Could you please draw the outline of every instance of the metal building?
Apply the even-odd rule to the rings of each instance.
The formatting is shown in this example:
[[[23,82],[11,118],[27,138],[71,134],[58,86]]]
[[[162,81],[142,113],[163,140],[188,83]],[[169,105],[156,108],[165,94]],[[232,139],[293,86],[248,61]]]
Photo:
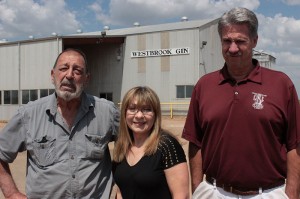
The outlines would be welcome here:
[[[23,41],[0,43],[0,120],[9,120],[19,107],[28,102],[50,94],[54,91],[51,81],[50,73],[57,56],[62,50],[70,47],[81,49],[87,56],[88,64],[91,75],[91,80],[87,89],[88,93],[111,100],[116,104],[120,102],[125,92],[134,86],[141,85],[147,85],[156,91],[162,102],[189,102],[193,87],[199,78],[205,74],[221,68],[224,62],[221,53],[221,45],[217,29],[217,20],[207,20],[185,21],[174,23],[146,26],[137,26],[129,28],[112,30],[107,29],[98,32],[82,33],[64,36],[56,35],[46,38],[35,39],[31,38]]]
[[[272,68],[272,64],[275,64],[276,63],[276,59],[275,57],[260,50],[261,51],[253,50],[253,58],[257,59],[259,62],[261,66],[268,68]]]

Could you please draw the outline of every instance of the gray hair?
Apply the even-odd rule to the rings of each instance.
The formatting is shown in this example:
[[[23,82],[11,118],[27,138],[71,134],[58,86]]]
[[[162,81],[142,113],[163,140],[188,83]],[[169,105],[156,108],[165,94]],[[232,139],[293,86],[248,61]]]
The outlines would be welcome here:
[[[58,60],[63,53],[72,51],[76,52],[82,56],[84,60],[85,68],[85,72],[88,73],[89,73],[87,59],[85,53],[79,49],[73,48],[68,48],[64,50],[57,56],[57,57],[55,62],[53,66],[53,69],[56,67]]]
[[[220,36],[222,35],[222,31],[224,27],[233,24],[245,24],[248,26],[249,32],[249,36],[253,38],[257,36],[258,26],[258,20],[254,12],[251,11],[245,8],[236,7],[227,12],[222,15],[218,23],[218,31]]]

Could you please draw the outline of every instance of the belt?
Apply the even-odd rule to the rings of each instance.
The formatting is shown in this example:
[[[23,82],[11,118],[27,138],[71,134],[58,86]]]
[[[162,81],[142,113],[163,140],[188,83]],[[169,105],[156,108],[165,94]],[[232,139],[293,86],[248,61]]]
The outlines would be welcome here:
[[[211,184],[214,185],[214,183],[216,183],[215,185],[218,187],[222,188],[224,191],[232,193],[238,195],[244,195],[242,196],[251,195],[256,195],[260,193],[260,188],[255,189],[251,189],[241,188],[233,187],[233,186],[220,183],[210,176],[206,176],[206,181]],[[282,185],[286,182],[282,181],[281,181],[274,184],[269,187],[263,187],[262,186],[261,191],[265,191],[265,190],[274,188]]]

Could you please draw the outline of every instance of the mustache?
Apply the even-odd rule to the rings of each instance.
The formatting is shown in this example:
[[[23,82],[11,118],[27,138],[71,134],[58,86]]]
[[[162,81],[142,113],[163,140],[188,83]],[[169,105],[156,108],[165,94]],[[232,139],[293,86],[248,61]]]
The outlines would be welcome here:
[[[227,55],[230,56],[241,56],[243,54],[241,52],[233,53],[227,52]]]
[[[63,79],[62,83],[61,81],[61,86],[67,86],[74,87],[75,89],[76,86],[73,80]]]

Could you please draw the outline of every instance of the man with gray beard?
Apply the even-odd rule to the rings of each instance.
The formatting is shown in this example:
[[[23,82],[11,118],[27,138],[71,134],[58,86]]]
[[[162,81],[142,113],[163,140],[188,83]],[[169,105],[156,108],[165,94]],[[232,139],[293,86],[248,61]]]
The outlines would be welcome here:
[[[83,91],[90,77],[87,66],[86,57],[82,52],[76,49],[66,49],[58,56],[51,73],[51,78],[55,88],[55,93],[49,96],[30,103],[20,108],[16,114],[8,123],[0,134],[0,187],[5,197],[6,198],[99,198],[108,199],[112,188],[111,161],[108,145],[109,142],[114,140],[118,131],[119,119],[119,110],[112,102],[89,95]],[[14,182],[9,167],[9,163],[13,162],[18,153],[23,151],[27,151],[26,194],[19,191]]]

